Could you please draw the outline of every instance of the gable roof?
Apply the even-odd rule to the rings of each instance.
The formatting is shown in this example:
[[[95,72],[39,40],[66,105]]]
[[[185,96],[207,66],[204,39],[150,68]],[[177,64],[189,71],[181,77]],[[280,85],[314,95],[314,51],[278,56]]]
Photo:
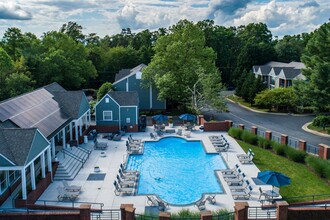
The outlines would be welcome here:
[[[24,166],[30,162],[46,148],[49,144],[47,140],[38,132],[37,128],[31,128],[23,129],[17,128],[19,129],[0,129],[0,151],[1,153],[0,166],[9,166],[7,165]],[[34,144],[35,140],[38,143]]]
[[[124,69],[120,71],[116,74],[115,79],[115,83],[114,81],[113,85],[116,84],[121,81],[128,78],[129,77],[135,74],[140,71],[141,72],[146,66],[145,64],[141,64],[131,69]]]
[[[121,106],[138,106],[139,102],[138,95],[139,94],[135,91],[128,92],[124,91],[111,91],[107,94],[112,98]]]

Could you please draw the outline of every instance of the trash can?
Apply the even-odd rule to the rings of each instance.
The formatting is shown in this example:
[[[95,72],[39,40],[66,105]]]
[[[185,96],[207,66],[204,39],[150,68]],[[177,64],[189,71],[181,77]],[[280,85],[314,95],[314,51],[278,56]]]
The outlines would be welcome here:
[[[88,136],[84,136],[84,143],[87,144],[88,142]]]

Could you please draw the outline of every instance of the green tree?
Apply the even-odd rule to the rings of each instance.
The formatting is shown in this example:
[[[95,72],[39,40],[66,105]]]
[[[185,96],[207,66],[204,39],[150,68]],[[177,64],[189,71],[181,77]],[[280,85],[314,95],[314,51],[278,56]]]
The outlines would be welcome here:
[[[60,27],[60,32],[63,33],[64,33],[74,40],[74,41],[79,42],[83,42],[85,38],[85,37],[82,33],[82,31],[83,27],[77,23],[75,22],[69,21],[67,24],[63,24],[61,28]]]
[[[112,84],[110,82],[107,82],[103,83],[101,87],[99,89],[97,93],[97,99],[98,101],[104,97],[104,95],[106,95],[111,89],[112,91]]]
[[[221,110],[225,109],[224,108],[223,100],[218,96],[222,88],[220,75],[215,65],[216,55],[212,49],[205,46],[205,39],[203,31],[196,25],[186,20],[182,20],[170,28],[170,33],[159,38],[155,44],[155,54],[150,64],[144,69],[142,77],[144,86],[148,87],[152,85],[156,86],[159,91],[159,99],[164,101],[164,99],[178,103],[182,105],[188,105],[196,111],[200,111],[204,107],[207,99],[214,106]]]
[[[300,62],[300,58],[304,49],[306,45],[305,44],[306,41],[304,41],[303,36],[307,36],[305,35],[296,35],[292,36],[286,35],[280,40],[278,40],[275,46],[275,50],[277,54],[278,60],[278,61],[283,62],[290,62],[295,61]]]
[[[307,69],[303,69],[303,73],[306,77],[309,82],[309,88],[308,93],[310,97],[313,97],[312,104],[319,112],[326,111],[330,111],[330,46],[330,22],[324,24],[318,29],[313,33],[311,38],[308,42],[305,50],[302,57],[302,62],[306,65]]]
[[[274,109],[279,112],[279,109],[284,109],[288,110],[296,105],[296,102],[297,98],[292,87],[288,87],[290,88],[277,88],[269,90],[265,90],[256,95],[254,101],[256,105],[267,106],[270,110]]]
[[[5,32],[2,40],[3,42],[3,46],[4,48],[11,57],[12,57],[13,61],[15,61],[20,58],[21,54],[20,50],[23,42],[23,35],[20,29],[14,27],[12,28],[8,28]]]
[[[6,86],[5,81],[6,79],[13,70],[14,66],[14,62],[4,49],[0,47],[0,100],[2,100],[8,98],[9,98],[6,94]]]

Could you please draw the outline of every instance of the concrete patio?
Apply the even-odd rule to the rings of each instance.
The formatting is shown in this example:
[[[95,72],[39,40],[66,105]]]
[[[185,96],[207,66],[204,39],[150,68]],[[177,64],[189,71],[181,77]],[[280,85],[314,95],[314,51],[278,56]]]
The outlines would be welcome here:
[[[128,135],[124,136],[121,141],[113,141],[102,138],[102,134],[98,134],[98,142],[108,142],[108,147],[105,151],[105,157],[101,156],[102,151],[93,149],[94,142],[90,140],[87,144],[83,144],[83,147],[93,150],[89,158],[83,167],[73,181],[67,181],[71,185],[77,185],[82,186],[82,191],[75,202],[104,203],[104,209],[119,209],[121,204],[133,204],[136,209],[136,213],[144,213],[147,205],[147,197],[142,195],[126,196],[116,196],[114,192],[114,187],[113,182],[116,178],[120,164],[126,161],[127,154],[126,149],[126,142]],[[223,134],[230,144],[228,152],[220,153],[227,164],[228,168],[232,168],[236,164],[240,164],[241,170],[245,173],[253,188],[250,199],[246,200],[234,200],[231,194],[229,187],[223,178],[221,172],[217,170],[217,174],[221,183],[224,193],[216,195],[216,202],[214,205],[206,201],[206,209],[212,211],[220,209],[226,209],[230,211],[234,211],[234,202],[241,201],[247,201],[250,206],[260,206],[261,204],[258,200],[260,195],[259,190],[259,185],[255,185],[254,181],[250,178],[256,177],[259,170],[254,164],[241,164],[236,155],[244,153],[238,143],[225,132],[203,132],[197,128],[191,132],[190,140],[201,140],[207,153],[216,153],[215,149],[208,137],[211,135],[218,135]],[[57,198],[58,194],[57,187],[62,185],[62,181],[54,181],[47,189],[39,199],[37,203],[42,204],[42,200],[53,201],[50,205],[63,205],[63,202],[57,202]],[[129,133],[135,138],[146,140],[151,140],[149,134],[154,131],[152,127],[147,127],[146,132],[133,133]],[[183,208],[198,211],[197,207],[192,205],[188,206],[170,206],[165,210],[171,212],[177,212]],[[89,174],[95,174],[94,169],[95,166],[99,166],[100,170],[99,174],[105,174],[104,179],[100,178],[95,180],[88,180]],[[272,188],[268,185],[260,185],[264,191]],[[174,134],[165,134],[165,136],[176,135]],[[95,208],[100,208],[96,205],[91,206]],[[178,126],[174,129],[182,128]],[[70,206],[71,202],[66,204]]]

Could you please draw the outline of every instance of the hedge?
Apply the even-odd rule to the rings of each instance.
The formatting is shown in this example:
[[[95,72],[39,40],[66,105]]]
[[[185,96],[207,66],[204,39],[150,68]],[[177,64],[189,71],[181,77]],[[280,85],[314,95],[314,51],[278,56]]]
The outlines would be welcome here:
[[[235,128],[231,127],[228,132],[228,134],[236,139],[241,140],[241,135],[243,132],[243,130],[239,128]]]
[[[301,163],[305,163],[305,159],[307,155],[307,153],[303,151],[299,150],[297,150],[288,146],[286,148],[285,146],[284,152],[286,156],[287,157],[295,162]]]
[[[305,160],[308,166],[312,168],[318,175],[324,178],[330,179],[330,162],[326,160],[313,156],[307,156]]]
[[[245,142],[253,145],[256,145],[257,143],[258,138],[257,135],[254,134],[246,130],[244,130],[241,135],[241,139]]]
[[[271,141],[266,139],[267,138],[261,137],[263,136],[258,136],[258,138],[257,143],[259,147],[266,149],[270,149],[271,147]]]

